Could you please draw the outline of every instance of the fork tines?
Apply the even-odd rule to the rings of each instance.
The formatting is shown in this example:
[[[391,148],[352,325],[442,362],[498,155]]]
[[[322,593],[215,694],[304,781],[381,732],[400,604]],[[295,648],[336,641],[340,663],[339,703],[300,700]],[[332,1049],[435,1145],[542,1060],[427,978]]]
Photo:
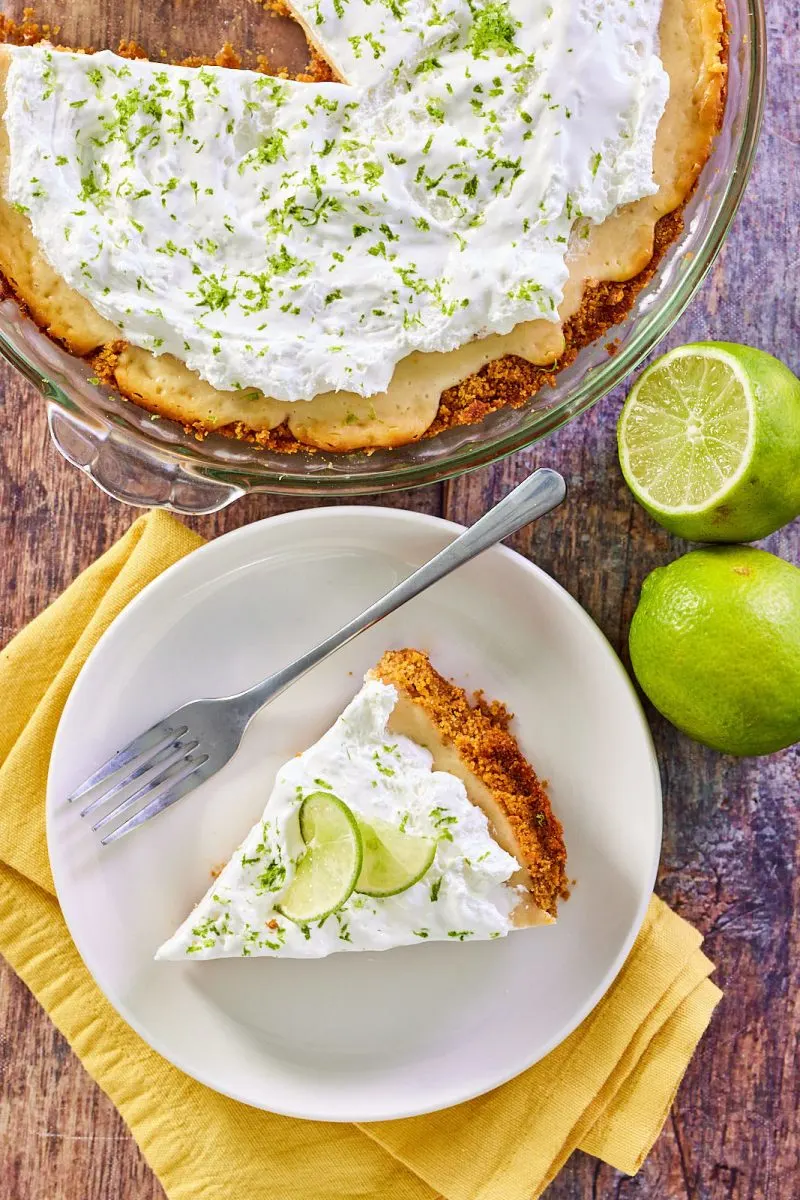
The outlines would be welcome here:
[[[199,744],[185,724],[172,726],[162,720],[112,756],[67,798],[70,803],[83,799],[89,799],[79,814],[83,817],[100,809],[116,797],[121,797],[117,805],[101,816],[92,826],[93,831],[109,826],[143,800],[148,802],[123,822],[110,830],[101,840],[103,844],[109,843],[169,806],[197,784],[197,780],[191,778],[208,759],[208,754],[193,754]],[[132,792],[126,790],[139,779],[141,785]]]

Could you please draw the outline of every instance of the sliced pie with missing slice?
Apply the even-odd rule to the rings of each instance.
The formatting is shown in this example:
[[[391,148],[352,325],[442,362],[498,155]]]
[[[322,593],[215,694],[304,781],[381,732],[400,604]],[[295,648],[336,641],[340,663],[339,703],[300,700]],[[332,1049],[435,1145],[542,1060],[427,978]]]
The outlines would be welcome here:
[[[430,940],[477,940],[501,937],[518,928],[554,922],[559,899],[566,896],[566,855],[562,830],[544,790],[509,729],[510,716],[501,704],[475,699],[437,673],[424,653],[410,649],[386,652],[335,724],[319,741],[280,769],[263,815],[189,917],[156,954],[161,959],[255,956],[320,957],[343,950],[378,950]]]

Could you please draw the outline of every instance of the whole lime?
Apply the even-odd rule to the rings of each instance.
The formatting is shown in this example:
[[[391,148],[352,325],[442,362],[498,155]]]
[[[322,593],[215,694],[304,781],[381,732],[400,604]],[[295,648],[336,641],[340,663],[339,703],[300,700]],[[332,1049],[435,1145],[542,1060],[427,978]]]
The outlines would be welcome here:
[[[696,549],[667,566],[653,571],[645,580],[629,634],[631,662],[640,685],[655,707],[671,722],[694,739],[720,751],[739,756],[770,754],[800,740],[800,569],[773,555],[753,547],[723,546]]]
[[[764,537],[800,515],[800,380],[784,364],[764,351],[736,344],[708,342],[680,346],[655,361],[637,380],[622,410],[618,427],[619,456],[623,474],[635,497],[659,523],[678,536],[700,542],[749,542]]]

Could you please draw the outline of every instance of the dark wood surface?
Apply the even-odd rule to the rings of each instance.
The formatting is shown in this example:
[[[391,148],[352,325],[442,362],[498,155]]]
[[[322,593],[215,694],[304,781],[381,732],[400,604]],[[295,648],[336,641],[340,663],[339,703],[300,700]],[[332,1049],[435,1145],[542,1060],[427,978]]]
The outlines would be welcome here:
[[[797,748],[765,759],[736,761],[693,745],[650,711],[665,787],[665,835],[658,891],[702,931],[725,997],[691,1066],[661,1138],[639,1175],[632,1181],[577,1153],[547,1193],[548,1200],[793,1200],[800,1195],[800,1077],[796,1044],[800,1027],[800,873],[798,867],[800,752]],[[645,573],[681,554],[684,547],[651,522],[632,500],[620,477],[614,450],[614,422],[623,396],[616,394],[546,442],[504,463],[452,483],[392,497],[385,502],[470,522],[536,464],[555,464],[570,480],[570,499],[551,519],[516,538],[516,547],[553,575],[584,605],[624,657],[629,620]],[[155,1200],[164,1196],[122,1122],[14,974],[0,963],[0,1200]],[[770,32],[770,98],[756,171],[734,228],[701,293],[669,339],[670,345],[704,336],[739,340],[771,350],[800,372],[800,312],[797,231],[800,220],[800,49],[798,0],[767,0]],[[5,642],[126,529],[136,514],[108,498],[59,458],[49,443],[41,402],[10,368],[0,366],[0,641]],[[259,497],[245,500],[221,514],[189,522],[209,538],[249,521],[301,506],[301,502]],[[800,563],[800,521],[767,541],[768,549]],[[108,29],[119,35],[121,9],[136,14],[128,31],[147,44],[147,4],[105,7],[116,14]],[[201,0],[175,5],[193,31]]]

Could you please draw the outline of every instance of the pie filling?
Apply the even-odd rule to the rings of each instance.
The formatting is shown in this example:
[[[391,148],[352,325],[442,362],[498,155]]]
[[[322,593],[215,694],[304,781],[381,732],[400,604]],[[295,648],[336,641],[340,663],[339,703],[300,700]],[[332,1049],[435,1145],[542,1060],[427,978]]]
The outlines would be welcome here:
[[[316,744],[281,767],[263,814],[189,917],[156,954],[161,959],[267,956],[317,958],[339,951],[385,949],[427,941],[487,940],[504,936],[516,928],[554,922],[559,897],[566,895],[564,837],[544,792],[508,730],[508,718],[501,706],[471,705],[464,692],[438,675],[421,652],[408,650],[387,653],[334,725]],[[323,792],[339,798],[359,822],[392,829],[436,844],[434,857],[419,879],[394,895],[371,896],[355,890],[327,916],[305,922],[286,918],[281,908],[306,849],[298,815],[304,799]]]
[[[54,50],[46,44],[8,47],[0,55],[0,176],[2,181],[0,267],[37,319],[81,353],[104,350],[98,369],[135,400],[204,431],[218,427],[245,436],[280,428],[301,443],[334,450],[402,443],[447,424],[446,414],[469,406],[444,404],[447,388],[501,360],[558,367],[566,357],[565,328],[584,308],[594,281],[629,279],[648,266],[658,219],[683,203],[705,160],[723,112],[725,36],[718,0],[588,1],[578,4],[409,0],[375,5],[362,0],[299,0],[294,12],[344,82],[301,83],[217,67],[190,68]],[[498,403],[519,403],[526,397],[498,387]]]

